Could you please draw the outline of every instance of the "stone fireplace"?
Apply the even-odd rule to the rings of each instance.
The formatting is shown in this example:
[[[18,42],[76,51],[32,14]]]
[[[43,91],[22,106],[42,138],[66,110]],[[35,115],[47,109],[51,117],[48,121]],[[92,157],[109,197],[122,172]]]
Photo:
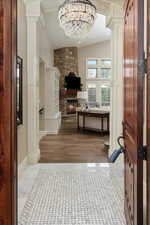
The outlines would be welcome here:
[[[71,90],[65,91],[65,76],[69,76],[67,75],[71,72],[74,72],[78,77],[78,51],[77,47],[64,47],[66,48],[55,49],[54,52],[54,65],[59,69],[60,73],[60,110],[62,114],[62,116],[67,116],[65,115],[73,114],[75,107],[76,103],[69,104],[67,101],[67,100],[72,99],[77,102],[78,101],[74,99],[77,99],[77,92],[75,92]],[[70,111],[69,114],[67,113],[69,110],[70,107]],[[71,109],[72,107],[72,111]]]

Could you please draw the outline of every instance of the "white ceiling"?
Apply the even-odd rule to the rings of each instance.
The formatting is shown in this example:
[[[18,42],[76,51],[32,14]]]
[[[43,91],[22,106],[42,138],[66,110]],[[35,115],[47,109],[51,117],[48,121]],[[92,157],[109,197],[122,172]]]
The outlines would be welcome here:
[[[52,11],[56,11],[59,7],[65,0],[40,0],[42,1],[43,9],[48,12]],[[107,7],[110,3],[123,4],[121,3],[125,0],[91,0],[91,2],[97,6],[97,5],[102,4],[100,5],[105,5]]]
[[[68,46],[74,46],[81,47],[100,42],[107,40],[110,40],[111,36],[111,32],[105,25],[105,16],[101,15],[102,14],[97,14],[97,18],[94,25],[91,30],[87,37],[79,42],[75,40],[73,40],[67,37],[62,29],[59,24],[58,17],[58,12],[59,6],[65,1],[63,0],[43,0],[42,2],[42,6],[45,17],[47,29],[50,41],[51,41],[54,48],[59,48]],[[94,2],[96,0],[93,0],[93,4]]]

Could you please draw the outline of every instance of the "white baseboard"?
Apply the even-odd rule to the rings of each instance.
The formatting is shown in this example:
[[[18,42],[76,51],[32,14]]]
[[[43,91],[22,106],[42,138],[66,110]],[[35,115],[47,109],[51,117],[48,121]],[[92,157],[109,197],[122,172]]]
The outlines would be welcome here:
[[[40,140],[49,133],[46,131],[40,131],[40,135],[39,140]]]
[[[47,134],[56,135],[59,133],[59,130],[54,130],[56,131],[52,130],[51,131],[47,131]]]
[[[59,131],[60,130],[51,130],[47,131],[40,131],[40,141],[44,136],[49,135],[53,134],[52,135],[54,134],[57,135]]]
[[[24,160],[18,165],[18,176],[21,176],[24,171],[28,166],[28,157],[26,156]]]

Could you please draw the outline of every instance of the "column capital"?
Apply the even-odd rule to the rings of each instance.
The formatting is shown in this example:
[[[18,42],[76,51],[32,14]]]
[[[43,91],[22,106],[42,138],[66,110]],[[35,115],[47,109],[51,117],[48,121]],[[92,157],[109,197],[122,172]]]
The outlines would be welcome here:
[[[34,18],[39,18],[41,15],[41,5],[40,7],[41,3],[41,0],[35,0],[37,1],[33,0],[35,1],[31,0],[33,1],[29,0],[27,0],[25,1],[26,7],[26,16],[33,19]]]
[[[103,0],[96,0],[95,3],[97,10],[98,13],[105,15],[109,15],[110,8],[111,4],[110,2],[107,2]]]
[[[50,73],[53,69],[53,67],[47,64],[45,64],[45,69],[47,73]]]
[[[111,29],[113,29],[114,26],[119,24],[123,24],[123,7],[121,5],[117,5],[113,3],[111,4],[111,8],[109,16],[106,17],[106,26]]]

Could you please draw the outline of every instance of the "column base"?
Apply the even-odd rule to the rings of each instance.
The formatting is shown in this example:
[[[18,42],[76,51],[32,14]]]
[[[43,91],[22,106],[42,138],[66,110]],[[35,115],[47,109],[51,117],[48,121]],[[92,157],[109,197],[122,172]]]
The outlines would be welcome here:
[[[40,158],[40,150],[39,148],[36,152],[29,154],[28,155],[28,160],[29,164],[37,164],[39,162]]]

